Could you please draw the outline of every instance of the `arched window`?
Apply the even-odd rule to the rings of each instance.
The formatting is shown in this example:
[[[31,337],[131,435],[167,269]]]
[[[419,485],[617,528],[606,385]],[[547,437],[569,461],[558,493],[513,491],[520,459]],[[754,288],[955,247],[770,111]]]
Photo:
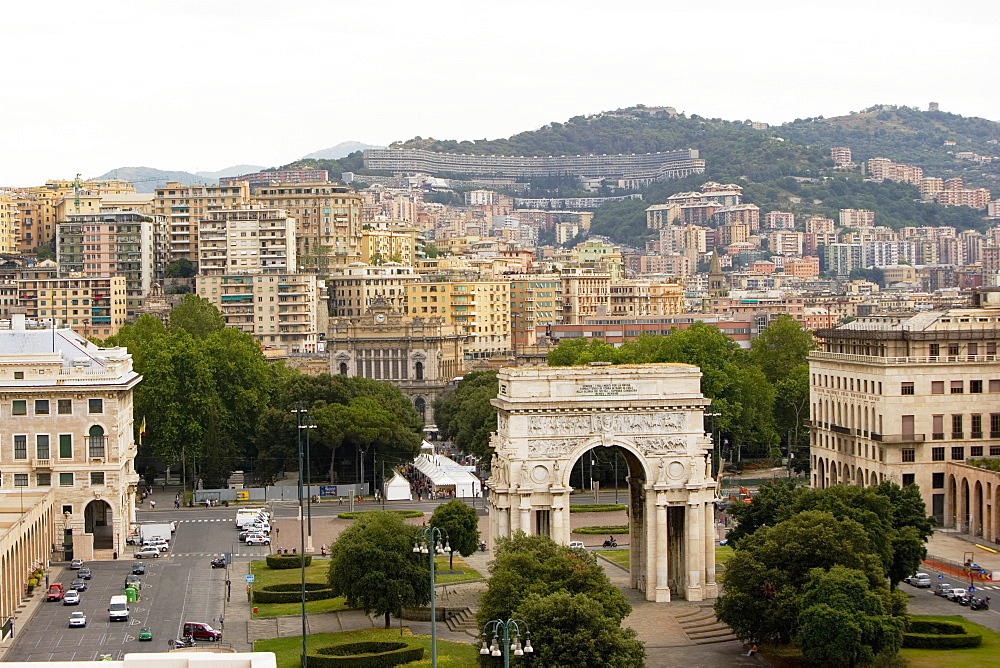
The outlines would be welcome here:
[[[424,370],[422,362],[416,362],[415,367],[415,380],[424,380]]]
[[[89,456],[93,458],[103,458],[105,455],[105,445],[106,439],[103,428],[99,425],[94,425],[89,429],[88,436],[88,446]]]
[[[347,375],[348,371],[348,367],[346,362],[341,362],[339,366],[339,371],[340,375]]]
[[[426,407],[426,403],[423,397],[419,397],[415,400],[414,405],[416,410],[422,419],[425,417]],[[418,369],[420,364],[418,363]]]

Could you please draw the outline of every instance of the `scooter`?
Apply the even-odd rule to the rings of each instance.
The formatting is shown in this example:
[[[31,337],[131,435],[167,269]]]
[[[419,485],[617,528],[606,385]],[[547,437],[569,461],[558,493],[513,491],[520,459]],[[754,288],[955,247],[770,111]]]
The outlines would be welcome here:
[[[486,542],[480,542],[479,545],[479,550],[483,552],[487,552],[487,546]]]
[[[211,560],[211,566],[213,569],[218,568],[226,568],[226,562],[225,557],[219,557]]]
[[[957,600],[957,601],[961,606],[966,607],[970,606],[975,600],[972,594],[967,594],[967,595]]]
[[[973,610],[978,610],[982,609],[987,610],[989,609],[989,603],[990,597],[983,597],[985,598],[975,600],[969,607]]]
[[[177,648],[196,647],[193,637],[189,636],[183,636],[185,637],[168,640],[168,644],[173,647]]]
[[[609,548],[607,547],[614,548],[618,546],[618,545],[615,539],[613,537],[604,541],[603,546],[604,547]]]

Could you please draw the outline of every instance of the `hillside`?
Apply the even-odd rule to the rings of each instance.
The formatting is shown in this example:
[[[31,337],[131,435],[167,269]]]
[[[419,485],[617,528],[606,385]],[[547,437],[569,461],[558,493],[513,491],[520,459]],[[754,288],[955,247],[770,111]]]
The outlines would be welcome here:
[[[319,160],[338,160],[356,152],[372,148],[383,148],[383,147],[356,141],[344,141],[332,147],[313,152],[303,156],[302,160],[316,159]]]
[[[102,175],[90,177],[95,180],[112,179],[130,181],[134,183],[137,192],[150,193],[159,187],[163,187],[168,181],[174,181],[184,184],[200,183],[207,184],[216,184],[218,180],[182,171],[166,171],[148,167],[121,167],[109,171]]]

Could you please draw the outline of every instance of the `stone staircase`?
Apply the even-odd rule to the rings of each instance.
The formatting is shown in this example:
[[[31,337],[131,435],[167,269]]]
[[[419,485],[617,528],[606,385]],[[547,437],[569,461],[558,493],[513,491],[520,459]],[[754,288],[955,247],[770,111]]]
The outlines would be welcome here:
[[[449,610],[445,620],[447,627],[454,632],[463,632],[473,637],[478,637],[478,626],[475,613],[472,612],[470,608],[466,607],[459,610]]]
[[[729,627],[717,619],[711,607],[700,607],[677,615],[676,619],[686,634],[694,644],[709,644],[726,642],[737,640]]]

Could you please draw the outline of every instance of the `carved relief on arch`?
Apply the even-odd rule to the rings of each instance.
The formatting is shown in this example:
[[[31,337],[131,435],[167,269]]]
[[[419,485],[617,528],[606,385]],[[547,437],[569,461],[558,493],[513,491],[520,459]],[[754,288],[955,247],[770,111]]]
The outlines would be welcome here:
[[[506,433],[508,430],[509,421],[509,417],[507,413],[500,411],[497,416],[498,424],[498,432],[502,433]]]

